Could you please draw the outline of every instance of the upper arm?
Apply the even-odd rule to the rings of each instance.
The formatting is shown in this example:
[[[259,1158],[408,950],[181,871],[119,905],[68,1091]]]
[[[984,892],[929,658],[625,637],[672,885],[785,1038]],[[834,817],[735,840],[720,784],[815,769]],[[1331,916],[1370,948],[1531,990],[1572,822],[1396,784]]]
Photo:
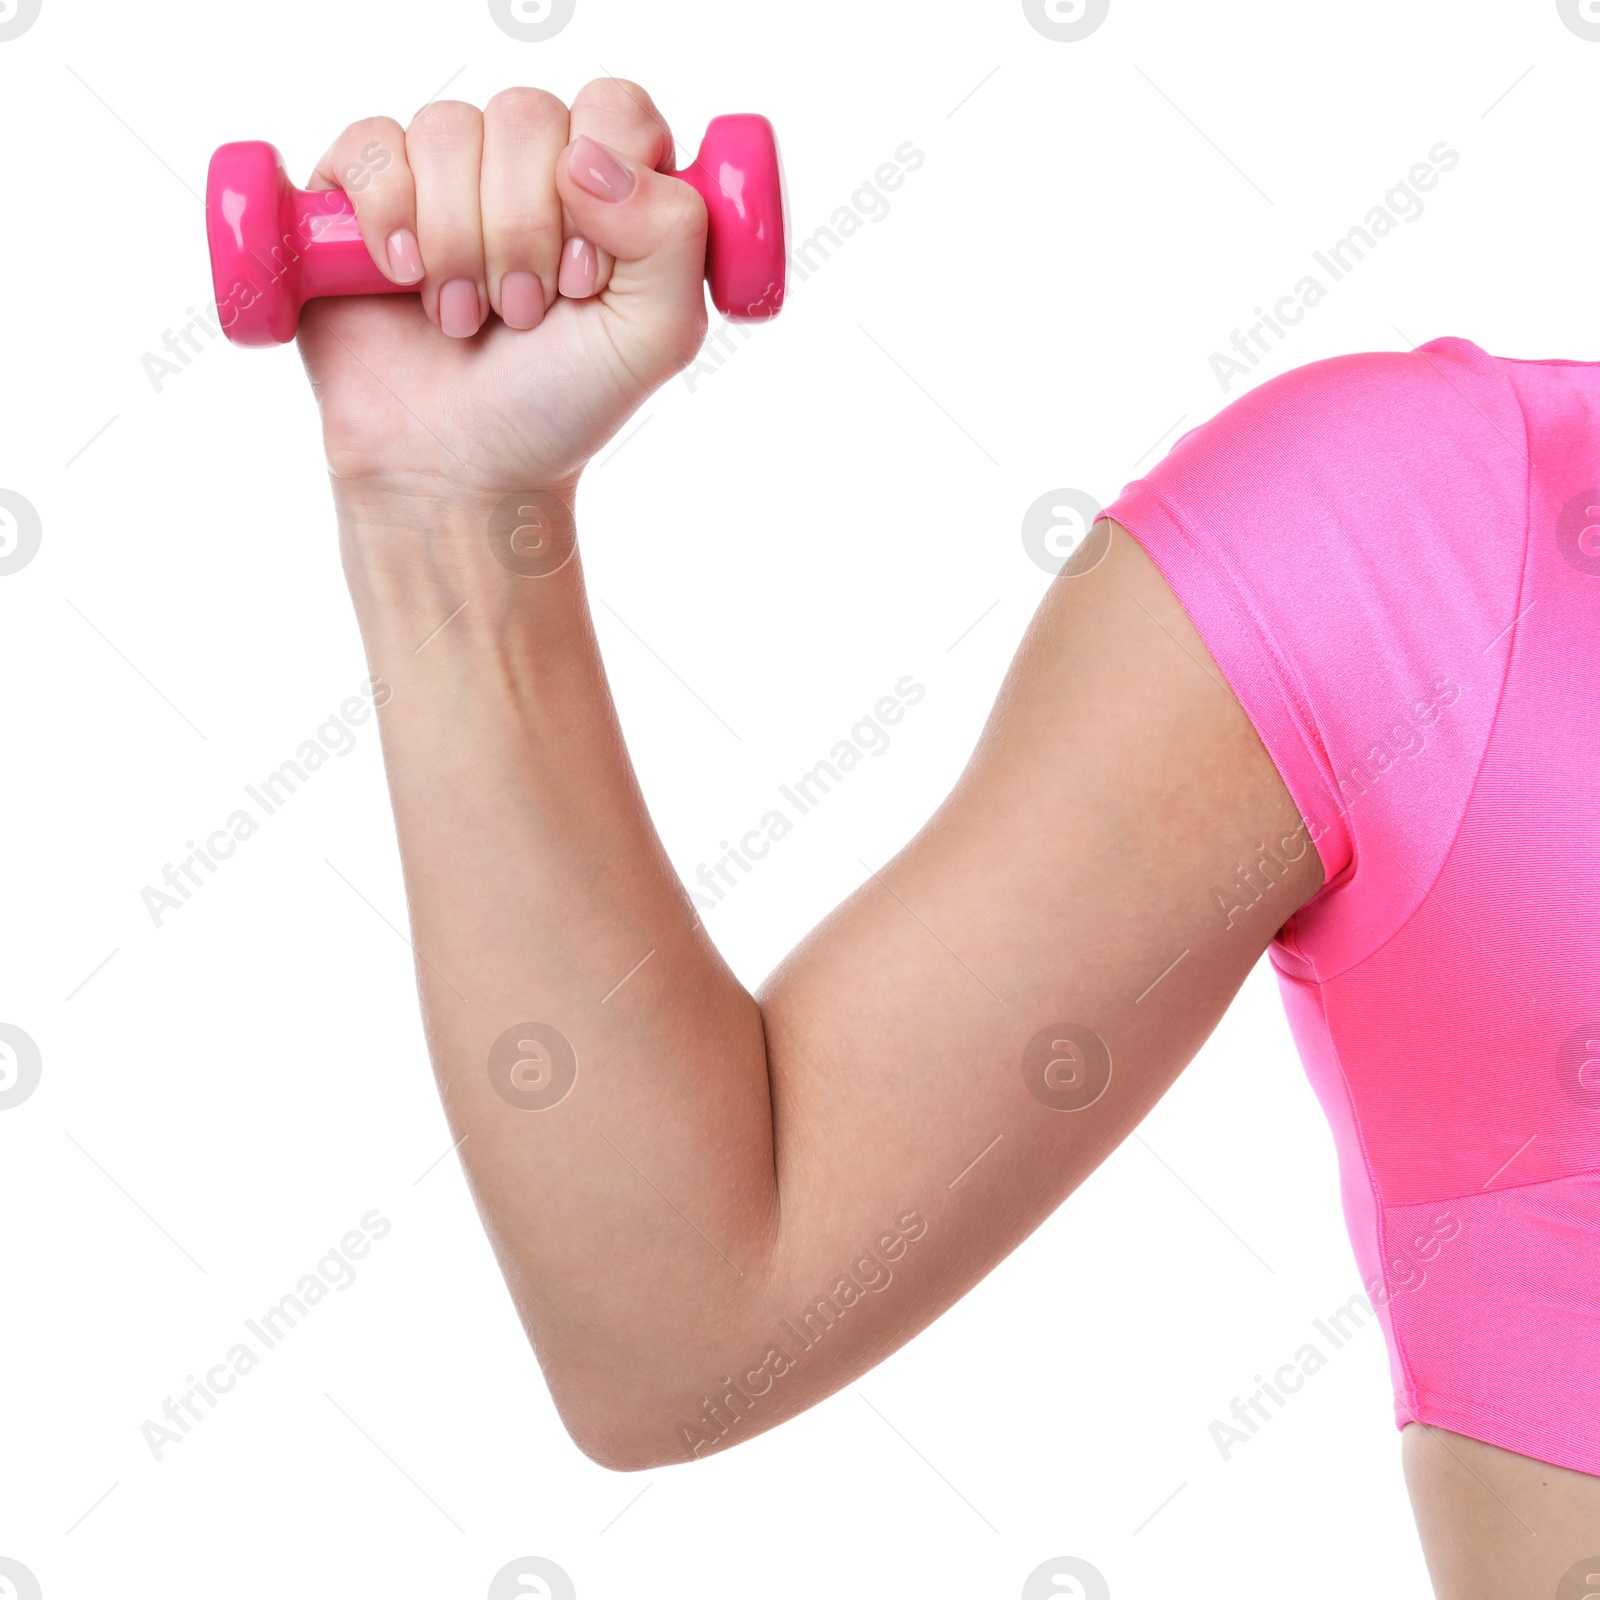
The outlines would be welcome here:
[[[1323,360],[1262,384],[1186,436],[1114,505],[1103,557],[1072,565],[1053,583],[1023,643],[971,763],[945,804],[905,850],[870,878],[778,971],[764,996],[780,1216],[772,1271],[785,1307],[852,1295],[846,1263],[909,1212],[926,1228],[899,1256],[893,1294],[867,1294],[814,1349],[771,1416],[815,1401],[924,1326],[1006,1255],[1135,1127],[1202,1043],[1273,936],[1297,910],[1294,960],[1353,964],[1391,932],[1411,903],[1393,891],[1429,875],[1389,870],[1416,847],[1418,809],[1468,781],[1496,699],[1476,641],[1503,636],[1515,590],[1526,461],[1520,404],[1493,359],[1460,341],[1440,341],[1408,354],[1377,352]],[[1445,673],[1464,708],[1432,736],[1450,754],[1430,767],[1428,787],[1381,779],[1391,727]],[[1460,529],[1506,529],[1504,540],[1463,540]]]
[[[1185,613],[1149,558],[1120,526],[1100,524],[1101,560],[1055,580],[1030,627],[968,768],[945,803],[901,854],[873,874],[775,973],[761,998],[769,1050],[780,1218],[772,1276],[775,1311],[791,1318],[820,1300],[837,1322],[756,1426],[814,1402],[917,1332],[1011,1251],[1141,1120],[1204,1040],[1280,925],[1320,888],[1322,868],[1283,780]],[[1235,876],[1261,859],[1263,846],[1280,860],[1247,912],[1215,891],[1247,899]],[[892,1272],[895,1293],[873,1293]]]

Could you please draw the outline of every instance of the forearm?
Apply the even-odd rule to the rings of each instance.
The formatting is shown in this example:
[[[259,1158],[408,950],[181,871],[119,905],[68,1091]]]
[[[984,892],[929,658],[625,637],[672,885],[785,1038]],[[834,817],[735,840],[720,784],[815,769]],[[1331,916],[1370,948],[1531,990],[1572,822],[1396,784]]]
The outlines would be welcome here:
[[[381,724],[408,889],[429,1044],[464,1163],[514,1298],[567,1424],[582,1447],[612,1465],[654,1465],[747,1437],[814,1403],[910,1336],[984,1270],[972,1229],[950,1225],[949,1173],[971,1162],[972,1121],[989,1122],[989,1074],[1011,1044],[939,965],[945,954],[881,884],[865,887],[783,966],[757,1006],[719,959],[652,832],[606,688],[578,571],[521,531],[522,486],[567,487],[652,392],[692,360],[705,338],[706,207],[696,188],[660,171],[674,142],[639,85],[592,84],[571,107],[527,88],[498,96],[485,111],[438,101],[390,140],[405,153],[351,198],[379,270],[410,233],[424,263],[420,295],[311,301],[299,328],[340,510],[347,570],[374,674],[387,683]],[[317,172],[330,185],[368,148],[372,124],[350,126]],[[1027,1172],[1033,1202],[1002,1205],[996,1237],[1013,1241],[1050,1198]],[[574,1081],[541,1083],[553,1051]],[[921,881],[940,877],[938,850],[928,850]],[[958,1192],[965,1203],[989,1180],[974,1175]],[[988,840],[979,824],[943,837]]]
[[[462,1157],[517,1307],[574,1432],[604,1430],[592,1390],[605,1381],[608,1407],[634,1411],[681,1380],[685,1367],[717,1366],[716,1328],[735,1345],[754,1318],[775,1235],[776,1195],[766,1053],[760,1009],[723,964],[664,855],[630,767],[599,657],[576,556],[545,577],[517,576],[494,558],[485,531],[489,508],[464,501],[421,516],[367,503],[345,509],[344,558],[372,669],[393,691],[380,712],[431,1054]],[[561,1089],[521,1097],[504,1070],[528,1022],[556,1028],[576,1053],[576,1082],[556,1104],[525,1110],[502,1093],[542,1104]]]

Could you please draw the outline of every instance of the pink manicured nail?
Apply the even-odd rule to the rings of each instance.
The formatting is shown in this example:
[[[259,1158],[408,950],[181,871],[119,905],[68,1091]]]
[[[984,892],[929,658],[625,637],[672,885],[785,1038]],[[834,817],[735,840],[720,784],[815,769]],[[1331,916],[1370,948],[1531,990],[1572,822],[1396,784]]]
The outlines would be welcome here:
[[[541,281],[535,274],[525,271],[507,273],[500,283],[501,318],[513,329],[526,330],[536,327],[542,319],[545,311],[545,301]]]
[[[594,293],[598,275],[598,259],[594,246],[584,238],[574,236],[564,247],[559,274],[558,288],[562,296],[574,299],[590,297]]]
[[[481,323],[480,302],[477,287],[472,281],[458,278],[448,281],[441,289],[439,299],[439,316],[441,329],[446,335],[457,338],[470,337],[476,333]]]
[[[569,158],[569,175],[578,186],[600,200],[614,203],[627,199],[636,187],[636,175],[623,165],[603,146],[586,136],[579,136],[572,146]]]
[[[401,228],[392,232],[387,241],[387,254],[391,275],[397,283],[414,283],[424,276],[424,267],[417,238],[409,228]]]

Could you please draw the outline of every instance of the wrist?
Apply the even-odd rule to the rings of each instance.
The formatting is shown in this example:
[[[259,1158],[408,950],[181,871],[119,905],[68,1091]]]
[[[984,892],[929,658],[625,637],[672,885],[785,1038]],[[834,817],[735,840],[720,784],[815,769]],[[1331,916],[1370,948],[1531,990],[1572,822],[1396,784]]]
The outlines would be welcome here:
[[[500,494],[420,482],[407,488],[336,485],[343,567],[368,654],[390,676],[433,678],[480,671],[472,663],[517,662],[541,676],[591,632],[578,552],[572,484]]]
[[[345,570],[359,607],[365,597],[398,599],[460,589],[504,588],[506,578],[533,580],[556,575],[576,560],[575,476],[563,483],[503,490],[468,487],[431,478],[356,484],[335,479],[334,496]]]
[[[575,471],[562,478],[541,479],[520,485],[471,482],[429,473],[371,475],[357,478],[329,473],[341,534],[361,547],[436,537],[458,539],[486,533],[491,517],[519,494],[560,505],[572,517],[580,473]]]

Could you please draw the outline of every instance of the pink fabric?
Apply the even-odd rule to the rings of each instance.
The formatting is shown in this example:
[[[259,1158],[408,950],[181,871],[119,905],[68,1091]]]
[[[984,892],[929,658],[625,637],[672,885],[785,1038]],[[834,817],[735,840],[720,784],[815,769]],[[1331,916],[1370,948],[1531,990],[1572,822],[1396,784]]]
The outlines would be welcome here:
[[[1362,354],[1317,363],[1266,383],[1181,439],[1164,461],[1107,509],[1149,552],[1208,644],[1296,801],[1325,866],[1327,883],[1271,946],[1293,1033],[1338,1145],[1345,1211],[1358,1263],[1389,1340],[1398,1422],[1427,1421],[1550,1462],[1600,1476],[1600,362],[1513,362],[1449,337],[1407,354]],[[1271,862],[1216,898],[1223,919],[1273,914]],[[1264,843],[1281,856],[1295,839]]]

